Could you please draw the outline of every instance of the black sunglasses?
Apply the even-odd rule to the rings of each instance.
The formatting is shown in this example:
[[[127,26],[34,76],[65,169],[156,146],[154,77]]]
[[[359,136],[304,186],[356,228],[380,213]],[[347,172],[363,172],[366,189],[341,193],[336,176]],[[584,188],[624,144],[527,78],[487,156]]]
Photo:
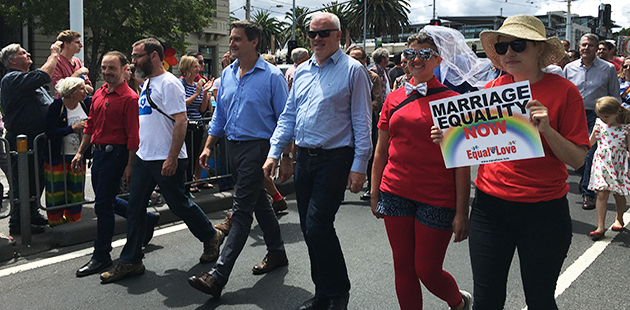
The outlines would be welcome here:
[[[623,65],[622,67],[623,69],[627,69],[630,68],[630,65]]]
[[[437,55],[437,53],[433,50],[428,48],[424,48],[424,49],[417,50],[413,49],[405,49],[403,52],[404,57],[409,61],[413,61],[416,57],[417,56],[423,61],[428,61],[433,55]]]
[[[316,38],[317,34],[318,35],[322,38],[326,38],[329,37],[331,32],[333,31],[337,31],[340,29],[324,29],[326,30],[312,31],[308,31],[308,37],[312,39]]]
[[[518,39],[508,42],[500,42],[495,44],[494,46],[497,53],[497,54],[502,55],[506,54],[509,46],[514,52],[519,53],[523,52],[526,49],[528,40],[522,39]]]

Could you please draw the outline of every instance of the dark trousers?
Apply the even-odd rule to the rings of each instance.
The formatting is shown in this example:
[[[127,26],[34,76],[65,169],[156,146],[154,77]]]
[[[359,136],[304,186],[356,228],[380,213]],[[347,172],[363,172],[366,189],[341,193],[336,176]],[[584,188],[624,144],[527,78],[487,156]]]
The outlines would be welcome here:
[[[558,199],[533,203],[522,203],[503,200],[477,190],[470,217],[469,236],[469,246],[474,284],[474,310],[499,310],[504,308],[507,278],[515,250],[518,250],[523,286],[527,305],[530,310],[549,310],[558,309],[554,297],[556,283],[571,242],[572,227],[567,198],[563,197]]]
[[[295,189],[300,219],[301,228],[308,248],[311,266],[311,276],[316,288],[316,295],[334,297],[350,291],[350,284],[343,254],[334,226],[335,217],[345,193],[348,177],[354,156],[354,149],[349,147],[328,150],[319,149],[311,151],[303,148],[299,149],[295,174]]]
[[[179,159],[175,174],[170,176],[163,176],[161,173],[164,160],[144,161],[137,156],[133,168],[127,214],[127,241],[120,256],[120,262],[128,264],[134,264],[139,262],[143,259],[142,244],[145,236],[147,221],[146,208],[152,192],[156,184],[159,185],[161,193],[171,211],[184,221],[194,236],[202,242],[212,240],[216,232],[205,213],[200,209],[198,205],[185,196],[184,190],[186,159]]]
[[[371,137],[373,149],[372,154],[369,161],[368,160],[367,172],[368,190],[366,191],[370,192],[371,184],[371,172],[374,158],[374,154],[378,140],[378,127],[377,127],[379,119],[379,115],[373,112],[372,119],[372,132]]]
[[[235,262],[246,243],[250,233],[254,213],[263,233],[263,238],[269,252],[278,251],[284,251],[284,246],[278,221],[276,216],[267,197],[267,193],[264,188],[264,177],[262,167],[267,157],[270,145],[268,140],[255,140],[240,142],[227,141],[230,168],[236,179],[236,185],[233,200],[232,227],[219,257],[211,273],[223,287],[226,284]]]
[[[596,198],[594,191],[589,190],[588,187],[590,180],[591,171],[593,156],[597,148],[597,142],[588,150],[584,165],[578,169],[578,172],[582,173],[582,177],[580,181],[580,194],[581,192],[583,197],[587,195],[593,198]],[[591,134],[595,124],[597,117],[596,113],[592,110],[586,110],[587,123],[589,135]]]
[[[216,159],[216,167],[217,175],[220,176],[226,175],[228,172],[228,166],[226,156],[227,153],[226,148],[227,141],[224,136],[223,138],[220,138],[216,145],[219,149],[219,153]],[[221,177],[218,181],[220,191],[233,189],[235,185],[234,176],[222,178]]]
[[[42,193],[45,185],[44,164],[44,156],[46,149],[45,139],[39,139],[38,148],[38,162],[35,163],[33,154],[28,154],[29,193],[31,197],[35,195],[37,191],[35,169],[37,169],[39,181],[39,192]],[[20,172],[18,168],[17,156],[13,156],[11,165],[12,173],[12,188],[15,199],[19,199],[20,195],[19,178]],[[15,207],[10,210],[10,214],[9,227],[20,227],[20,205],[15,203]],[[42,216],[39,212],[39,201],[40,197],[35,197],[36,201],[31,201],[30,206],[31,220]],[[10,144],[10,149],[17,152],[16,137],[7,132],[6,138]],[[28,141],[28,148],[29,150],[33,149],[33,140],[29,138]]]
[[[110,254],[112,249],[111,244],[114,233],[115,223],[115,214],[126,218],[127,206],[127,202],[121,199],[116,197],[120,187],[120,183],[123,173],[128,161],[129,152],[125,145],[114,145],[112,150],[108,152],[104,150],[94,151],[94,155],[92,171],[92,184],[95,194],[95,201],[94,206],[97,219],[97,234],[94,243],[94,252],[92,258],[99,261],[107,261],[111,259]]]

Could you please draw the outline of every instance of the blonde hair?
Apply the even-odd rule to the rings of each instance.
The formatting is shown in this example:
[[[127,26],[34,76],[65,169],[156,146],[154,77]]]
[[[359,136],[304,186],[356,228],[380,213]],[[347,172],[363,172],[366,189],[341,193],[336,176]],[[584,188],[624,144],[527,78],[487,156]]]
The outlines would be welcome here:
[[[193,67],[198,65],[198,60],[196,57],[190,56],[182,56],[180,60],[179,66],[178,68],[181,73],[184,77],[188,76],[191,72],[191,70]]]
[[[619,124],[630,124],[630,111],[622,106],[619,101],[615,98],[611,96],[605,96],[597,100],[595,108],[595,112],[598,116],[601,115],[613,115],[617,113],[617,119],[616,119]]]
[[[82,78],[74,77],[70,77],[62,79],[56,84],[55,89],[59,95],[63,98],[71,95],[76,92],[77,87],[80,85],[85,83],[83,79]]]

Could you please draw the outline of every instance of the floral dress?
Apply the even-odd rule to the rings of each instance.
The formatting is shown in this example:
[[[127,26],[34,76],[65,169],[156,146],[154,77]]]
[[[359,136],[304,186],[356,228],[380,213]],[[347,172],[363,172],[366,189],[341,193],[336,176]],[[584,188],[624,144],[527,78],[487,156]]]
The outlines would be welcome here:
[[[627,196],[630,192],[630,180],[628,176],[628,152],[627,137],[630,130],[630,125],[626,124],[617,126],[609,126],[597,118],[596,124],[593,130],[598,142],[598,147],[594,154],[589,185],[589,190],[601,191],[604,190],[610,191],[616,194]]]

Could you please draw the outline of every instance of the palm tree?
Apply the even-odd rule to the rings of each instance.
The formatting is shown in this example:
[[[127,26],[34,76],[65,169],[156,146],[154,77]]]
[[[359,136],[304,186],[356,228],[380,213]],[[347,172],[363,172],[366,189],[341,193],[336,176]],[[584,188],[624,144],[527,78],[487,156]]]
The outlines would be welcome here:
[[[404,28],[409,26],[408,14],[410,13],[409,4],[406,0],[367,0],[367,32],[371,33],[376,37],[380,37],[386,35],[391,35],[393,40],[397,40],[398,36],[402,32]],[[363,35],[364,3],[356,4],[350,4],[349,16],[349,27],[352,38],[358,38]]]
[[[338,5],[338,1],[334,1],[323,5],[323,6],[328,8],[322,11],[325,12],[331,13],[335,15],[339,18],[341,26],[342,34],[341,44],[344,45],[345,43],[345,38],[350,22],[350,15],[348,11],[348,4],[344,4]]]
[[[263,31],[263,35],[262,42],[259,43],[260,51],[264,53],[264,52],[268,52],[271,50],[271,46],[272,36],[278,37],[282,31],[280,22],[274,17],[270,17],[269,11],[265,10],[257,10],[252,17],[252,20],[258,23],[262,27]],[[279,43],[276,38],[274,41],[276,47],[279,47]]]
[[[294,16],[296,17],[296,24],[295,33],[296,39],[298,46],[305,47],[310,45],[310,42],[307,36],[308,29],[310,22],[311,18],[307,16],[310,10],[306,7],[301,7],[297,6],[294,14],[293,13],[293,9],[289,9],[291,10],[285,14],[285,20],[289,20],[287,27],[283,30],[287,32],[291,38],[292,26],[294,20]]]

